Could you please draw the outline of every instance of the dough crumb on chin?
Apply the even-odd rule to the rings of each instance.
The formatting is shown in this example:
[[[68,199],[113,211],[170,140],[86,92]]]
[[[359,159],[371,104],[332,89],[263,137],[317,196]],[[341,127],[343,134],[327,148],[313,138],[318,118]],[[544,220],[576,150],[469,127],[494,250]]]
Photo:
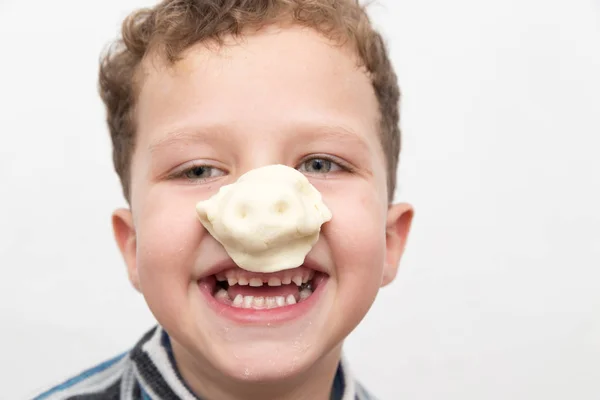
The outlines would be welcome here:
[[[197,203],[196,210],[200,221],[212,236],[223,245],[228,254],[239,267],[254,272],[274,272],[301,266],[307,254],[318,240],[321,226],[332,219],[332,213],[323,202],[321,195],[302,173],[293,168],[282,165],[270,165],[249,171],[240,177],[235,183],[221,187],[218,193],[207,200]]]

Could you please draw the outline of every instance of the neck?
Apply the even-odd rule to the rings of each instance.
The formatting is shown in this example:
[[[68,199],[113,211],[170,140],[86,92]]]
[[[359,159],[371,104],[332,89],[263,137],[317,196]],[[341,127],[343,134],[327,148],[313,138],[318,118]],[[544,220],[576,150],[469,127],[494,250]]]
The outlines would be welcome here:
[[[193,392],[203,400],[243,400],[247,399],[276,400],[329,400],[335,375],[341,358],[341,345],[322,357],[313,365],[306,370],[290,377],[271,382],[257,381],[251,382],[230,377],[208,367],[210,363],[206,361],[199,362],[177,344],[173,342],[173,348],[176,361],[181,374],[186,383]]]

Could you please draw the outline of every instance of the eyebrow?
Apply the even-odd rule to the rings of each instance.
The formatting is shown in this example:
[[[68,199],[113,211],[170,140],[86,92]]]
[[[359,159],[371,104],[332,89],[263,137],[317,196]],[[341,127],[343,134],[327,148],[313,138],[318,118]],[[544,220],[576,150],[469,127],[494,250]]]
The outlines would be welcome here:
[[[285,129],[296,134],[295,137],[310,141],[324,141],[358,146],[364,151],[369,151],[370,147],[360,134],[350,128],[340,124],[327,124],[299,123]],[[225,125],[213,125],[206,127],[194,127],[178,129],[171,131],[167,135],[148,146],[149,151],[153,153],[159,150],[181,142],[189,142],[193,141],[214,144],[227,144],[229,141],[226,136],[222,134],[229,130]]]
[[[227,130],[223,127],[214,125],[216,126],[197,128],[184,128],[172,130],[166,134],[166,136],[149,145],[148,149],[150,153],[154,153],[162,149],[181,142],[189,142],[194,141],[199,142],[212,143],[227,142],[223,135],[220,134]]]
[[[311,140],[324,140],[332,142],[339,142],[356,145],[367,151],[370,149],[368,144],[359,133],[348,127],[341,125],[324,124],[322,125],[310,125],[302,126],[297,130],[302,132],[302,138],[307,138]]]

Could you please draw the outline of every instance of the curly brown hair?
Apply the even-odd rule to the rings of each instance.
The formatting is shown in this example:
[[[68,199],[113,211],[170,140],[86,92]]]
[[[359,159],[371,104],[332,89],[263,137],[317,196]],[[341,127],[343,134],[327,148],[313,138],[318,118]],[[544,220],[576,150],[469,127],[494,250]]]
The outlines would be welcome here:
[[[227,35],[239,36],[250,30],[278,23],[289,23],[311,28],[339,43],[352,45],[362,65],[368,72],[379,104],[380,114],[380,139],[386,159],[388,199],[392,201],[396,183],[396,172],[400,149],[399,106],[400,93],[396,75],[389,59],[383,39],[371,24],[363,5],[357,0],[164,0],[153,8],[141,9],[130,14],[122,23],[122,37],[114,42],[101,57],[99,76],[99,91],[107,111],[107,122],[113,145],[113,163],[121,182],[125,198],[130,201],[130,170],[135,141],[134,113],[140,78],[137,73],[145,57],[151,52],[157,53],[172,64],[178,61],[185,50],[198,42],[212,40],[220,44]]]

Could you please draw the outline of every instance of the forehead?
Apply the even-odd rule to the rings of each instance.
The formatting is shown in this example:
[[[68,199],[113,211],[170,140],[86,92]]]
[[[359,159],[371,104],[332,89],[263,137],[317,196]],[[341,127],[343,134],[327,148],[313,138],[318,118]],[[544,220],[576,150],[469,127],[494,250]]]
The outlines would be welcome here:
[[[379,147],[378,131],[379,113],[377,102],[369,77],[350,48],[337,45],[311,29],[298,27],[277,28],[271,27],[256,33],[238,38],[227,38],[222,46],[202,43],[194,45],[183,53],[182,59],[173,65],[167,65],[155,56],[144,63],[143,78],[136,109],[138,143],[141,147],[150,148],[176,132],[216,130],[233,133],[256,139],[272,139],[286,132],[290,134],[310,133],[327,127],[342,128],[334,130],[353,134],[369,147]]]

